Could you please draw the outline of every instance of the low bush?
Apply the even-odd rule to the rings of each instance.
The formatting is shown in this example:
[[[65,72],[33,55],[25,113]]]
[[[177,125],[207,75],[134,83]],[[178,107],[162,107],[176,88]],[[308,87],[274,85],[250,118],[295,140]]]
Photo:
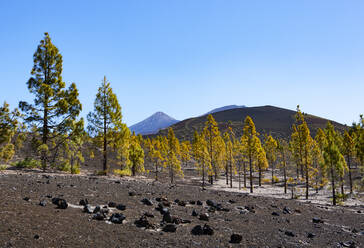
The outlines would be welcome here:
[[[122,177],[125,176],[131,176],[132,173],[131,173],[130,169],[126,168],[128,169],[121,169],[123,170],[119,169],[115,169],[114,172],[114,174],[116,174]]]
[[[8,166],[5,164],[1,164],[0,167],[0,171],[6,170]]]
[[[41,165],[40,161],[32,158],[25,158],[24,160],[16,162],[15,165],[17,168],[21,168],[32,169],[41,167]]]

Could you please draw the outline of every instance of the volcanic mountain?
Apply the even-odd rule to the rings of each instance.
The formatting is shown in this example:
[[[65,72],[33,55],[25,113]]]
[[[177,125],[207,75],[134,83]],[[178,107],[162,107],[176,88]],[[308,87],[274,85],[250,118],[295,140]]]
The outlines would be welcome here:
[[[225,132],[230,124],[237,138],[240,137],[243,131],[244,119],[248,116],[250,116],[254,122],[257,130],[261,135],[266,134],[270,134],[275,137],[286,138],[290,138],[292,126],[294,124],[296,111],[272,106],[261,106],[259,107],[253,107],[235,108],[213,113],[213,116],[217,122],[221,132]],[[195,129],[196,131],[201,132],[207,119],[207,115],[208,114],[194,118],[190,118],[179,122],[171,126],[175,133],[176,137],[183,140],[192,140]],[[311,136],[315,135],[318,128],[325,128],[329,120],[305,113],[304,114],[305,119],[311,132]],[[334,121],[331,121],[335,128],[340,131],[345,130],[346,126],[343,125]],[[157,135],[165,135],[167,134],[166,130],[160,130]]]
[[[144,120],[129,127],[132,132],[134,131],[137,134],[145,135],[157,133],[159,130],[164,129],[178,122],[180,122],[162,112],[156,112],[156,113]]]

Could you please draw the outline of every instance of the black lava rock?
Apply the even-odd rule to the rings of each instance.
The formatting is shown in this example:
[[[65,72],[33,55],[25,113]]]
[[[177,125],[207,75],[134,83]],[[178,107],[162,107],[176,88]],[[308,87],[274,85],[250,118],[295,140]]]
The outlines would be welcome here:
[[[124,211],[126,208],[126,206],[122,204],[118,204],[117,206],[116,204],[116,208],[119,210]]]
[[[79,201],[79,205],[84,206],[86,206],[88,204],[88,200],[86,199],[82,199]]]
[[[241,242],[242,240],[242,235],[238,234],[232,234],[230,238],[230,243],[234,243],[236,244]]]
[[[167,224],[169,225],[164,226],[162,230],[165,232],[176,232],[177,226],[173,224]]]
[[[152,206],[153,204],[154,203],[150,200],[146,198],[142,199],[144,200],[141,200],[142,203],[148,206]]]
[[[116,213],[112,214],[109,220],[113,223],[116,224],[122,224],[122,223],[126,218],[123,214],[119,213]]]

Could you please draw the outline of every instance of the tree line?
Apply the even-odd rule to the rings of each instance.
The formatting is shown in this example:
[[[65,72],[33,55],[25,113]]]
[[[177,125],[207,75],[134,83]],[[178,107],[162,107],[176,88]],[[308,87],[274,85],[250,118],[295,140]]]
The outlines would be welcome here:
[[[179,141],[175,136],[172,128],[169,128],[167,136],[160,136],[150,139],[132,133],[122,120],[121,107],[106,76],[102,81],[95,98],[93,110],[87,116],[87,128],[83,118],[79,118],[82,108],[76,83],[71,83],[67,89],[62,77],[62,56],[57,48],[52,42],[49,34],[45,33],[33,56],[34,64],[27,85],[29,92],[34,95],[33,103],[21,101],[18,109],[11,111],[6,101],[0,109],[0,160],[4,163],[9,162],[24,145],[25,141],[32,146],[32,151],[25,155],[25,159],[17,162],[18,166],[41,167],[44,171],[49,167],[56,168],[78,174],[86,156],[92,159],[99,153],[102,158],[102,170],[97,173],[105,176],[110,170],[110,152],[116,153],[116,163],[121,167],[113,172],[122,176],[132,176],[145,172],[144,163],[151,164],[155,180],[159,180],[161,171],[167,173],[171,183],[175,183],[177,177],[183,177],[183,168],[193,165],[201,176],[201,187],[206,187],[207,183],[212,185],[223,176],[228,186],[233,187],[233,181],[237,180],[239,189],[248,187],[251,193],[266,180],[264,175],[270,170],[270,182],[273,186],[279,181],[283,182],[284,193],[288,193],[289,186],[293,195],[296,184],[305,184],[305,198],[309,199],[309,190],[313,189],[317,192],[328,185],[332,191],[333,204],[337,204],[337,196],[344,197],[346,184],[350,194],[354,192],[355,182],[353,174],[359,164],[361,180],[358,185],[364,186],[362,174],[364,169],[364,119],[361,115],[359,123],[355,123],[343,133],[337,132],[329,121],[325,129],[318,129],[314,138],[298,105],[290,139],[276,139],[270,134],[263,135],[257,132],[252,118],[248,116],[244,119],[243,135],[237,138],[231,126],[222,134],[212,115],[208,115],[203,131],[194,133],[193,141]]]

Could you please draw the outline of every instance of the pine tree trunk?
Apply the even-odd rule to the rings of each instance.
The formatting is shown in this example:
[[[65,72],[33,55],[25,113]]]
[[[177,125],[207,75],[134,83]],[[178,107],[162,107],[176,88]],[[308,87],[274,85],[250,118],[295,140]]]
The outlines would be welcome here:
[[[226,180],[226,185],[228,185],[229,184],[228,179],[228,164],[226,160],[225,172]]]
[[[350,192],[351,195],[353,192],[352,177],[351,168],[350,157],[348,154],[347,159],[348,162],[349,176]]]
[[[261,167],[259,165],[259,186],[261,186],[261,183],[262,171]]]
[[[243,166],[244,178],[244,188],[247,188],[246,181],[247,181],[246,174],[246,164],[247,163],[243,162]]]
[[[155,180],[158,181],[158,164],[159,163],[155,162]]]
[[[44,105],[43,125],[42,142],[42,144],[47,145],[48,137],[48,108],[47,104],[48,100],[47,97],[44,103],[45,107]],[[42,161],[42,166],[43,172],[45,172],[47,165],[47,153],[46,151],[42,151],[41,159]]]
[[[308,199],[309,193],[309,177],[308,168],[307,161],[305,166],[306,172],[306,176],[305,174],[306,180],[306,200]]]
[[[132,163],[132,176],[134,177],[136,174],[135,168],[135,164],[133,160]]]
[[[345,192],[344,191],[344,183],[343,176],[340,175],[341,187],[341,193],[343,197],[344,195]]]
[[[271,172],[272,176],[272,180],[271,181],[272,185],[274,185],[274,165],[272,160],[271,164],[272,170],[272,174]]]
[[[299,179],[299,165],[300,164],[296,163],[296,179]]]
[[[249,162],[250,174],[250,193],[253,193],[253,176],[252,172],[253,174],[252,169],[252,159],[250,154],[249,158]]]
[[[233,186],[232,181],[232,161],[230,161],[230,188],[234,187]]]
[[[287,183],[286,168],[286,164],[284,160],[284,193],[287,194]]]
[[[205,163],[203,163],[202,178],[202,187],[204,190],[205,186]]]
[[[239,160],[238,171],[238,178],[239,190],[241,190],[241,165]]]
[[[332,189],[333,203],[334,207],[336,204],[336,200],[335,187],[334,172],[333,166],[331,162],[331,183]]]

